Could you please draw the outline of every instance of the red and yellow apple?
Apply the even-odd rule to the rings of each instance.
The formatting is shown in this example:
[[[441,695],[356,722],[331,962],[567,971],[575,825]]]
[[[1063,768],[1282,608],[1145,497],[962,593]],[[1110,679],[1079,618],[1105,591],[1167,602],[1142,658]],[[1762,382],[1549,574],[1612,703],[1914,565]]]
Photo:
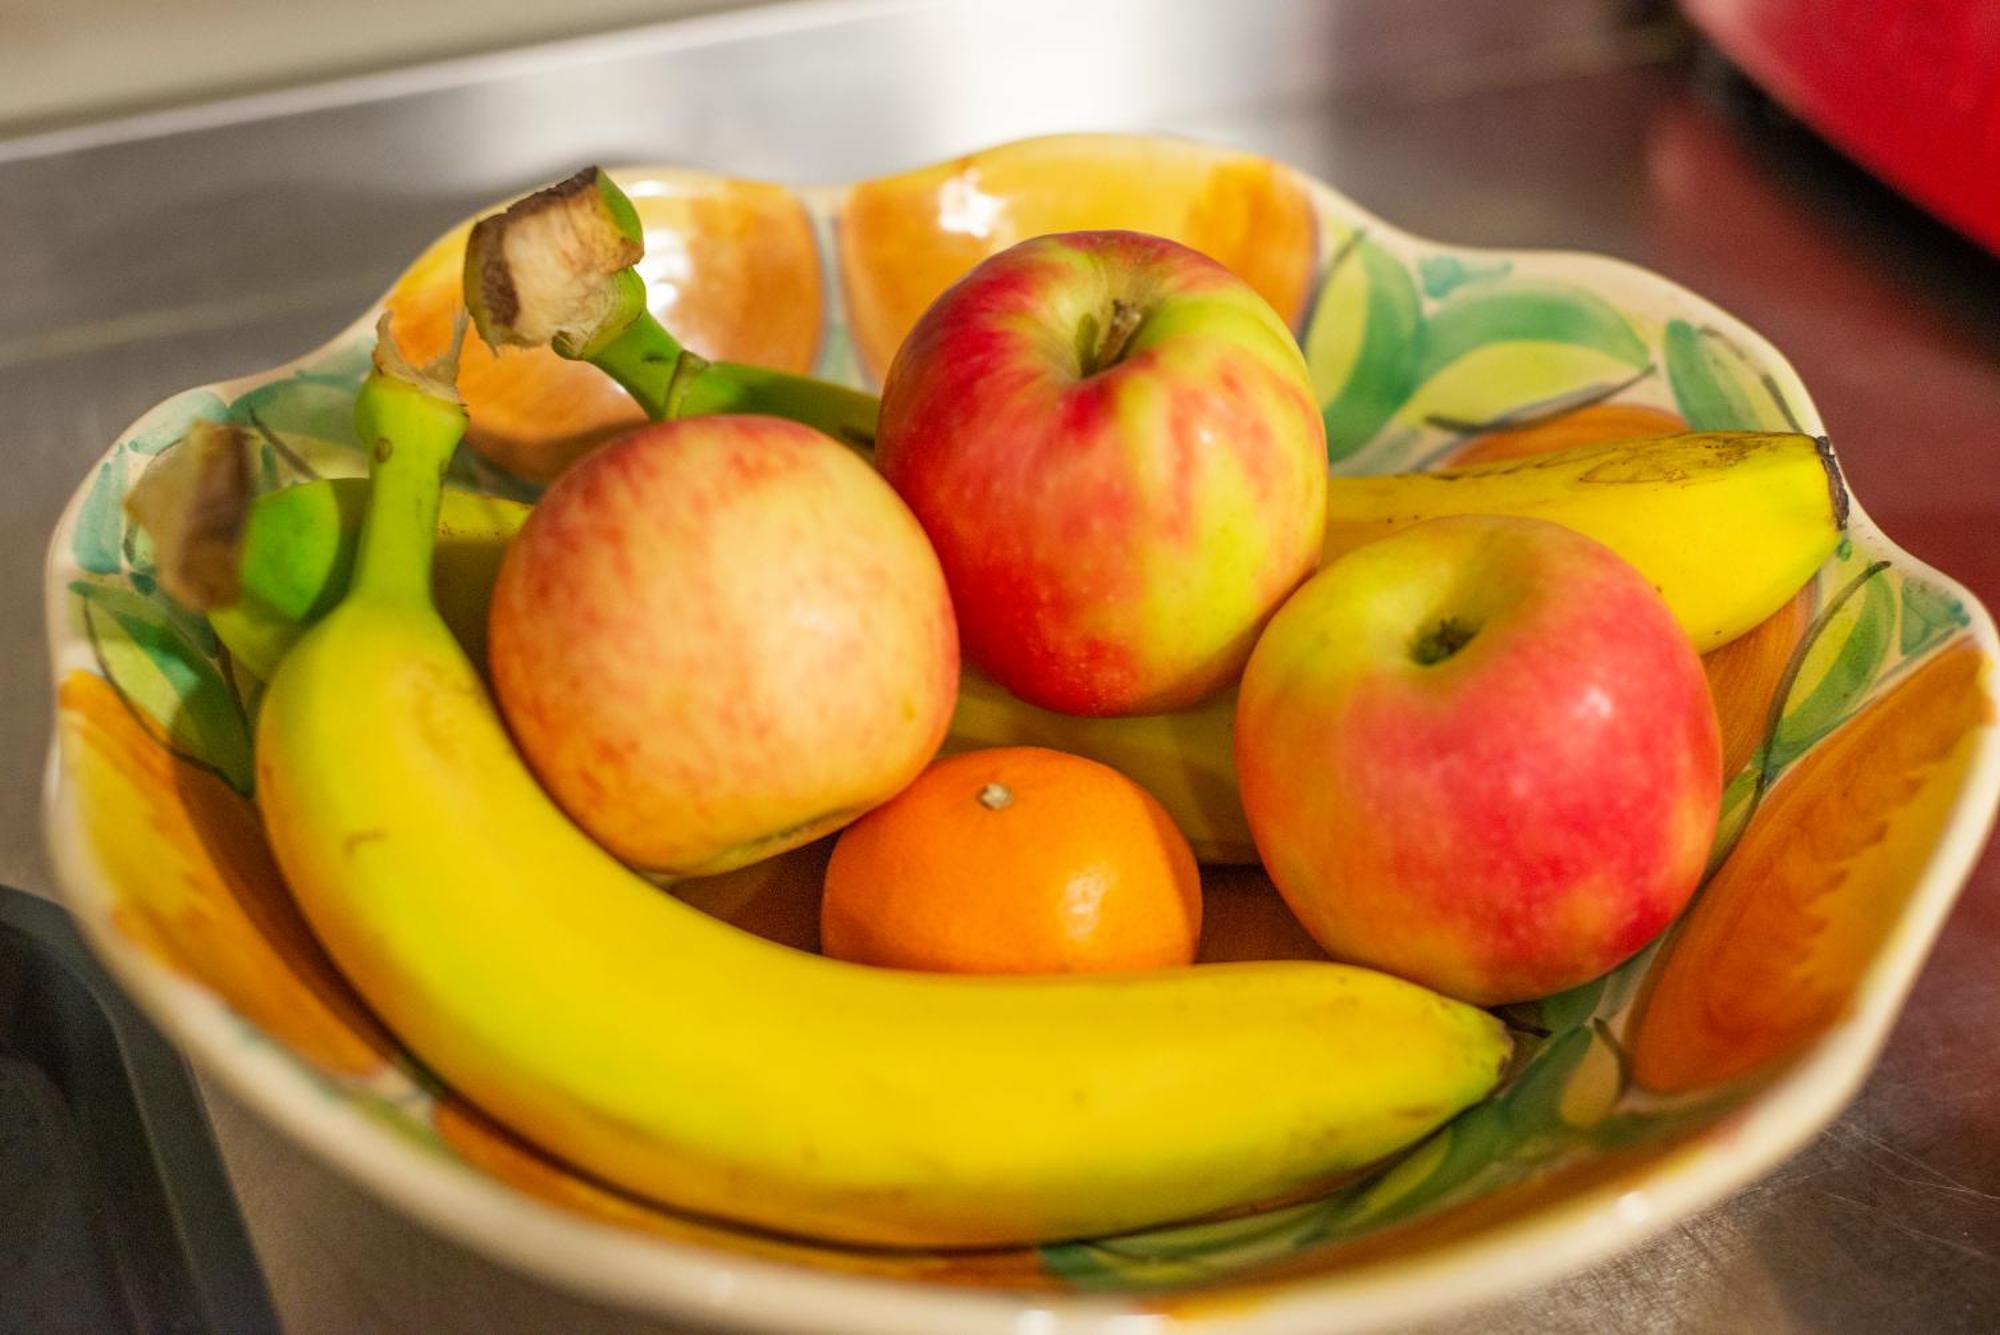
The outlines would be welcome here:
[[[490,607],[489,657],[496,694],[520,748],[554,799],[597,840],[632,865],[673,874],[717,873],[803,844],[841,826],[899,791],[937,752],[955,703],[959,662],[953,611],[938,561],[915,517],[877,473],[848,449],[801,425],[764,416],[701,417],[641,428],[565,471],[539,503],[506,553]]]
[[[1592,979],[1637,952],[1682,910],[1702,875],[1716,827],[1721,786],[1719,729],[1699,658],[1657,592],[1610,548],[1545,520],[1466,516],[1428,521],[1342,556],[1304,585],[1271,620],[1243,675],[1236,724],[1236,757],[1245,809],[1261,857],[1288,904],[1331,956],[1389,971],[1470,1002],[1489,1005],[1544,996]]]
[[[876,461],[932,536],[950,586],[968,659],[1019,697],[1048,709],[1086,715],[1158,713],[1194,704],[1236,676],[1265,620],[1318,563],[1325,515],[1324,429],[1302,357],[1283,320],[1249,286],[1200,253],[1165,239],[1130,232],[1078,232],[1030,239],[984,261],[934,302],[899,349],[885,382]]]

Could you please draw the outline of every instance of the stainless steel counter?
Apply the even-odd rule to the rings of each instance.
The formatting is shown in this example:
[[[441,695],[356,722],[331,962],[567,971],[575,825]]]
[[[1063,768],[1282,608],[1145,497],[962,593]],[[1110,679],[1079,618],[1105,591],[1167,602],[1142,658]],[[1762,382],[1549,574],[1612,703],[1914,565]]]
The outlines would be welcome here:
[[[273,364],[312,347],[358,312],[433,235],[469,210],[592,161],[681,161],[789,181],[835,180],[894,169],[1022,134],[1070,128],[1160,128],[1258,149],[1312,170],[1402,226],[1459,242],[1600,249],[1664,272],[1728,306],[1784,348],[1816,396],[1860,497],[1887,532],[2000,607],[2000,267],[1693,62],[1671,25],[1598,0],[1118,0],[921,5],[896,1],[753,12],[0,145],[0,397],[9,470],[0,494],[0,763],[0,880],[48,889],[35,815],[49,709],[40,624],[40,553],[60,506],[93,457],[142,409],[176,389]],[[1633,1254],[1556,1287],[1438,1328],[1456,1331],[1987,1331],[2000,1325],[2000,859],[1989,848],[1920,983],[1876,1075],[1837,1126],[1772,1177]],[[213,1110],[253,1236],[293,1331],[661,1331],[661,1325],[587,1305],[500,1270],[386,1212],[218,1095]]]

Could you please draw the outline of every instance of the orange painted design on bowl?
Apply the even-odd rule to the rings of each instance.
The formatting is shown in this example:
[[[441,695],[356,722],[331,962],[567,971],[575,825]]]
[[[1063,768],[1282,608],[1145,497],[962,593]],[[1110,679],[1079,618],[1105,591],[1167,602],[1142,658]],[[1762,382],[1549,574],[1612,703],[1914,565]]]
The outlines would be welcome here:
[[[1689,429],[1684,419],[1670,411],[1638,404],[1604,403],[1585,406],[1530,425],[1483,433],[1472,438],[1440,466],[1457,467],[1534,455],[1594,444],[1684,433]]]
[[[1072,134],[1017,143],[855,186],[837,211],[839,261],[851,334],[866,375],[879,384],[904,337],[935,298],[982,259],[1031,236],[1086,229],[1125,229],[1165,236],[1207,254],[1244,279],[1295,328],[1303,315],[1317,257],[1318,231],[1310,196],[1293,172],[1265,158],[1178,141]]]
[[[1816,599],[1815,584],[1809,583],[1787,603],[1744,635],[1703,656],[1703,665],[1718,714],[1723,746],[1723,773],[1725,780],[1737,774],[1753,758],[1770,728],[1773,699],[1795,649],[1811,621]]]
[[[107,681],[77,670],[63,680],[57,693],[62,753],[86,838],[115,896],[113,924],[157,961],[208,989],[251,1024],[330,1074],[364,1077],[390,1063],[392,1045],[334,969],[296,911],[269,851],[255,808],[212,772],[170,751],[158,726],[130,707]]]
[[[1705,888],[1648,977],[1631,1032],[1630,1055],[1636,1083],[1657,1092],[1679,1092],[1710,1087],[1792,1057],[1839,1022],[1870,964],[1878,957],[1951,814],[1980,728],[1992,715],[1977,647],[1964,638],[1936,653],[1798,762],[1769,792],[1737,847]]]

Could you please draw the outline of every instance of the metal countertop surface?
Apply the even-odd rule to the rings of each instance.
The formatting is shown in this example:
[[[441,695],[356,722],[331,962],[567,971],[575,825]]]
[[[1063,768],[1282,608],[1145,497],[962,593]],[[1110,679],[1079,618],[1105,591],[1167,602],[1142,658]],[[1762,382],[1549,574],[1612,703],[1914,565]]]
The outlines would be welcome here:
[[[971,5],[885,1],[729,15],[0,144],[0,394],[10,471],[0,494],[0,879],[45,893],[53,887],[36,819],[50,714],[40,588],[43,546],[66,497],[128,421],[170,392],[293,358],[347,324],[433,236],[470,211],[593,162],[680,162],[803,184],[891,171],[1024,134],[1085,128],[1165,130],[1264,151],[1319,175],[1389,221],[1455,243],[1595,249],[1658,270],[1730,308],[1787,353],[1815,397],[1859,497],[1890,536],[2000,608],[2000,262],[1931,221],[1700,60],[1656,7],[1585,0],[1325,0],[1112,0]],[[1766,1179],[1627,1255],[1558,1284],[1432,1327],[1433,1331],[1989,1331],[2000,1325],[2000,860],[1988,846],[1869,1083],[1834,1127]],[[394,1216],[211,1088],[217,1130],[276,1300],[290,1330],[660,1332],[674,1328],[545,1289]]]

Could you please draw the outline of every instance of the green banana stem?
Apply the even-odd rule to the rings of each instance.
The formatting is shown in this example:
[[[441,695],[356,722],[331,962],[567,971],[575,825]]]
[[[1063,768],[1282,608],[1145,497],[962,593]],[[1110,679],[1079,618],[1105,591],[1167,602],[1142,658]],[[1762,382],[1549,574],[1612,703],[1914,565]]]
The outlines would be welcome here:
[[[466,305],[483,340],[491,346],[547,346],[562,356],[594,364],[627,390],[653,421],[721,413],[760,413],[796,420],[860,450],[873,445],[879,401],[871,395],[810,377],[741,363],[708,361],[682,345],[646,308],[644,284],[633,267],[643,255],[643,232],[634,206],[607,174],[594,166],[480,221],[469,236],[464,277]]]
[[[826,382],[754,366],[730,363],[711,363],[706,372],[692,381],[676,415],[689,416],[723,413],[757,413],[786,418],[808,425],[859,451],[872,452],[880,403],[874,395]]]
[[[349,598],[396,606],[430,606],[432,571],[444,473],[465,430],[467,413],[455,390],[458,353],[464,330],[462,320],[446,353],[422,369],[410,366],[396,347],[386,312],[379,323],[373,370],[356,400],[356,435],[371,449],[370,492],[361,530]]]
[[[652,315],[643,311],[614,336],[581,357],[622,384],[652,421],[726,413],[771,415],[803,423],[851,447],[866,451],[873,445],[879,401],[875,396],[820,380],[747,364],[708,361],[680,346]]]
[[[607,338],[584,349],[576,358],[598,367],[625,388],[650,419],[665,420],[688,414],[684,406],[689,389],[715,366],[681,345],[649,312],[643,309],[626,324]]]

